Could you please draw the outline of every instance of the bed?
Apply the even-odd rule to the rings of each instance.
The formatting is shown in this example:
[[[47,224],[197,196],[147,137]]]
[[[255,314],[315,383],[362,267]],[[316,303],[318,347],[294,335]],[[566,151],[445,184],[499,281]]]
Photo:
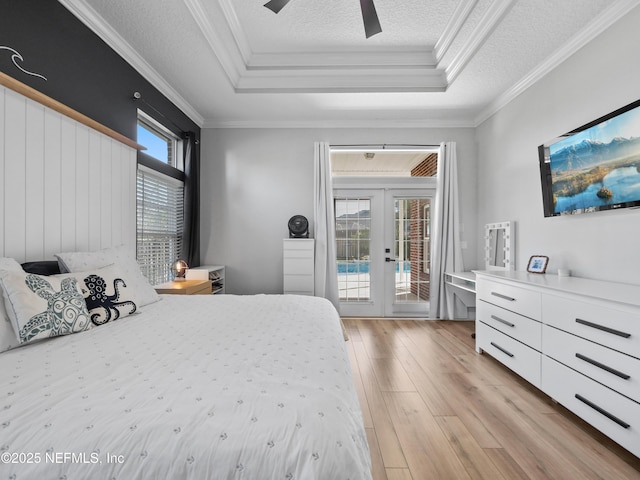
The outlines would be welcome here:
[[[371,478],[369,452],[359,406],[337,312],[326,299],[289,295],[201,295],[193,296],[163,295],[161,300],[144,306],[133,314],[75,334],[33,342],[0,354],[0,477],[20,479],[215,479],[354,480]]]

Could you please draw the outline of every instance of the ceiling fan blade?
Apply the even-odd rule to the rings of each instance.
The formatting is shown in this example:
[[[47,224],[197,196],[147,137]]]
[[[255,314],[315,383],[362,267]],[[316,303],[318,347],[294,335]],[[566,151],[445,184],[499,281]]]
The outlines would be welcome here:
[[[275,13],[278,14],[280,10],[286,6],[289,2],[291,0],[271,0],[265,4],[263,6],[271,10]]]
[[[362,12],[366,38],[369,38],[374,35],[382,32],[380,24],[376,10],[373,0],[360,0],[361,8]]]

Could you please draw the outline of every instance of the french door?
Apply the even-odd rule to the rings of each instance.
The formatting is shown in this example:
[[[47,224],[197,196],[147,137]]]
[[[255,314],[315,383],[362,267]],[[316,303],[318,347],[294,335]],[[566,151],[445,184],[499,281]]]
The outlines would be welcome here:
[[[429,317],[431,203],[432,192],[426,189],[376,189],[337,189],[334,195],[336,222],[336,254],[338,282],[342,315],[350,316],[390,317],[411,316]]]

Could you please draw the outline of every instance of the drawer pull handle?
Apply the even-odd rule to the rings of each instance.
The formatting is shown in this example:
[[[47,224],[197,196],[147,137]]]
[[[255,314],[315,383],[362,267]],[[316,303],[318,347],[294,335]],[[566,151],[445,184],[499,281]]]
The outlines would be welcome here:
[[[576,398],[587,405],[608,418],[616,423],[626,429],[630,428],[630,424],[623,421],[612,414],[608,412],[582,396],[578,394],[575,394],[575,398]]]
[[[511,353],[505,349],[501,347],[495,343],[494,342],[490,342],[490,344],[510,357],[514,357],[514,354]]]
[[[604,326],[578,318],[576,318],[575,321],[580,324],[594,328],[600,330],[625,338],[629,338],[632,334],[627,333]]]
[[[491,292],[491,295],[495,296],[502,299],[509,301],[515,301],[516,299],[512,297],[507,296],[496,292]]]
[[[628,380],[631,378],[630,375],[621,372],[590,358],[583,355],[579,353],[576,353],[575,356],[580,359],[584,361],[602,369],[623,379]]]
[[[515,327],[515,324],[512,323],[498,317],[494,315],[491,315],[491,318],[510,327]]]

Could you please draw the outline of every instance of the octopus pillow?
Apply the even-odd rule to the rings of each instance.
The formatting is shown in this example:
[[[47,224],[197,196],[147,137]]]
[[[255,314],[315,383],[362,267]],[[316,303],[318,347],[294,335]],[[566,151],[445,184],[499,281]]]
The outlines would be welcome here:
[[[45,338],[80,332],[90,329],[92,325],[84,299],[79,289],[75,278],[54,278],[19,272],[1,271],[0,276],[0,283],[3,293],[6,312],[10,318],[18,341],[22,344]]]
[[[65,278],[76,278],[88,309],[91,321],[95,325],[100,325],[132,314],[137,311],[137,305],[134,289],[129,287],[129,282],[124,278],[122,270],[115,265],[82,272],[59,275],[56,277]]]

